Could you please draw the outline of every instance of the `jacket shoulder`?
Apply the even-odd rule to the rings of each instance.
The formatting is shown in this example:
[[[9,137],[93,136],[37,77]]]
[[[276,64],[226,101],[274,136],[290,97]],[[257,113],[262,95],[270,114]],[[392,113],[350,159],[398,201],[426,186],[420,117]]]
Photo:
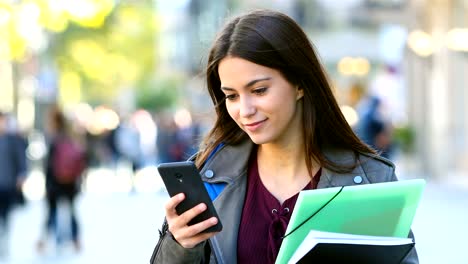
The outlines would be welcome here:
[[[375,154],[367,153],[360,153],[359,156],[360,165],[361,165],[367,177],[371,183],[386,182],[392,181],[396,181],[397,179],[395,175],[395,166],[393,162],[387,159]]]
[[[373,159],[377,162],[383,163],[382,165],[390,167],[393,169],[395,169],[395,164],[391,161],[390,160],[376,154],[366,153],[360,153],[360,157],[361,156]]]

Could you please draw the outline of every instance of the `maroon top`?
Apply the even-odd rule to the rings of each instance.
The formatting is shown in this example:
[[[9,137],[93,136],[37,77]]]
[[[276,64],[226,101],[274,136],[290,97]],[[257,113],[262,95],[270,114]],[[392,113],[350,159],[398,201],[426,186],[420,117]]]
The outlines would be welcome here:
[[[238,263],[274,263],[276,259],[284,235],[297,199],[298,193],[288,199],[281,205],[277,199],[266,189],[261,180],[258,171],[258,166],[255,152],[253,152],[249,163],[246,196],[242,213],[238,236],[238,242],[237,253]],[[321,168],[310,182],[305,186],[303,190],[316,189],[321,173]]]

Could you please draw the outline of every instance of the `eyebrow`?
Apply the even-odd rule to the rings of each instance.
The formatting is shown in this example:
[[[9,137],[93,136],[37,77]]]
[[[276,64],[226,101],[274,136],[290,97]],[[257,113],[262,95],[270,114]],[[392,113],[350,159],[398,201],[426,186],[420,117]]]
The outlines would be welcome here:
[[[264,77],[266,78],[261,78],[252,80],[245,85],[244,84],[244,88],[247,88],[252,86],[259,82],[269,80],[271,80],[271,77]],[[223,90],[230,91],[236,90],[233,88],[221,86],[222,91]]]

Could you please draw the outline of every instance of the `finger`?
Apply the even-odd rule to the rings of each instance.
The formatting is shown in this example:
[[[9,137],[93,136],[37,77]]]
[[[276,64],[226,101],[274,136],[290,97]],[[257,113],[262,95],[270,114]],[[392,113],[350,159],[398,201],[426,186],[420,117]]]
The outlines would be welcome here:
[[[201,233],[197,235],[184,240],[181,242],[177,240],[181,246],[182,246],[185,248],[192,248],[204,241],[207,240],[216,234],[218,232],[212,232],[208,233]]]
[[[192,234],[198,234],[207,229],[217,224],[218,223],[218,219],[216,217],[212,217],[208,219],[196,224],[189,226],[188,227],[186,230],[187,233]]]
[[[218,219],[215,217],[211,217],[211,218],[191,226],[187,226],[184,228],[178,230],[178,234],[173,234],[174,238],[185,248],[191,248],[195,246],[201,242],[208,239],[218,233],[218,232],[201,233],[201,232],[214,225],[218,224]]]
[[[196,228],[190,228],[193,226],[188,226],[188,224],[191,220],[202,212],[206,210],[206,206],[203,202],[185,212],[179,216],[170,219],[169,230],[173,234],[177,241],[182,240],[186,238],[192,237],[196,235],[207,228],[207,227],[211,226],[209,219],[205,220],[200,223],[195,224]]]
[[[180,215],[180,218],[181,224],[186,225],[195,217],[207,209],[207,206],[203,203],[201,203],[197,205]]]
[[[212,226],[217,224],[218,222],[217,218],[216,217],[212,217],[208,219],[196,224],[190,226],[186,226],[183,228],[181,228],[172,233],[174,237],[178,241],[192,241],[193,238],[197,237],[202,234],[201,232]]]
[[[182,193],[180,193],[176,195],[172,197],[171,197],[165,205],[166,217],[172,217],[177,216],[176,207],[179,203],[185,199],[185,195]]]

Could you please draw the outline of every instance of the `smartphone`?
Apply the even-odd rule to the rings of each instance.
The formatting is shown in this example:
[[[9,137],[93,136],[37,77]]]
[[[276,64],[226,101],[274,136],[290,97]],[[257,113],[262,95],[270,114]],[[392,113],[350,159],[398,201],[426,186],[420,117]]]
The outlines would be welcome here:
[[[188,226],[201,222],[214,216],[218,219],[219,223],[201,232],[218,232],[222,230],[222,225],[209,195],[204,185],[199,172],[194,163],[187,161],[183,162],[177,162],[163,163],[159,164],[157,168],[161,177],[171,198],[179,193],[185,193],[185,199],[176,207],[176,211],[179,215],[199,204],[204,203],[207,207],[207,209],[192,219],[188,224]]]

